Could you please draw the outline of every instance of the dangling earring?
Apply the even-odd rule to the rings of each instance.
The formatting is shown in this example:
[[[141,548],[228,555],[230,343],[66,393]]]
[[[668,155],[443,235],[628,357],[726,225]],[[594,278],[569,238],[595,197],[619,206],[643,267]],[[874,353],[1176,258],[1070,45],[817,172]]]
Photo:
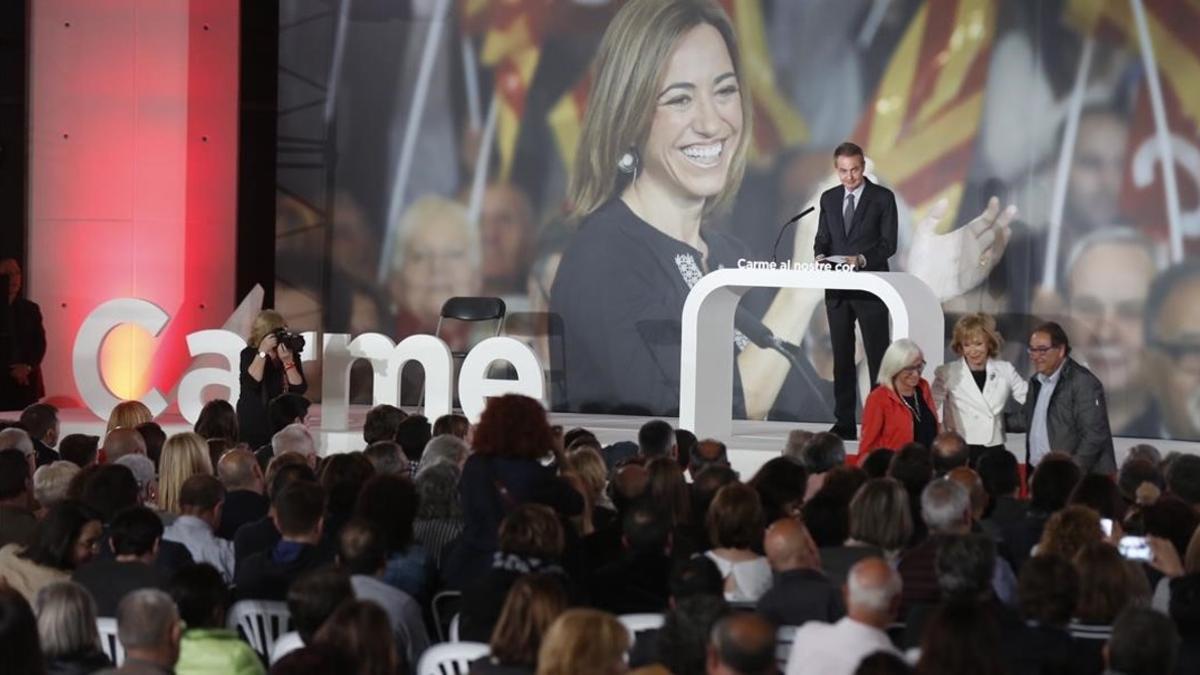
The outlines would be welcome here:
[[[620,173],[631,176],[635,179],[637,174],[639,162],[639,158],[635,149],[632,147],[620,157],[617,163],[617,168]]]

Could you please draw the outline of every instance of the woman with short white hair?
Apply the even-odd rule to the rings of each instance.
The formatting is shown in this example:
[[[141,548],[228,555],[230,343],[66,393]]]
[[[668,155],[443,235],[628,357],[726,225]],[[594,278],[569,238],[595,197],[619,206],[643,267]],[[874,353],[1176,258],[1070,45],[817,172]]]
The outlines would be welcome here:
[[[939,431],[939,424],[930,384],[921,376],[926,364],[921,350],[911,339],[903,338],[893,342],[882,357],[877,380],[878,386],[869,394],[864,405],[862,421],[862,433],[858,456],[859,463],[872,451],[881,448],[897,449],[914,441],[929,448]]]
[[[95,602],[85,588],[73,582],[65,581],[48,585],[37,593],[34,610],[36,614],[40,645],[45,659],[47,673],[90,673],[113,665],[100,649],[100,639],[97,629]]]

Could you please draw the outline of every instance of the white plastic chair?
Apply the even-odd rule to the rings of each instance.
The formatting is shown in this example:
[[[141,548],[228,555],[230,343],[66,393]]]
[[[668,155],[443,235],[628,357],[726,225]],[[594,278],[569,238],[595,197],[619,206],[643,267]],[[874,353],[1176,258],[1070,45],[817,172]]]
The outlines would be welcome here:
[[[636,634],[641,631],[661,628],[664,622],[664,615],[660,613],[634,613],[630,614],[624,614],[617,617],[629,633],[631,647],[636,638]]]
[[[270,657],[270,664],[273,665],[283,657],[289,653],[305,646],[297,631],[292,631],[281,635],[275,640]]]
[[[459,633],[461,613],[456,613],[451,620],[448,631],[448,641],[452,643],[459,642],[460,640]]]
[[[461,605],[461,591],[442,591],[435,595],[431,604],[431,611],[434,622],[434,627],[438,637],[438,641],[448,641],[446,631],[449,624],[449,617],[456,613]]]
[[[243,600],[234,604],[230,609],[227,616],[227,627],[231,630],[239,630],[249,644],[264,658],[269,658],[272,653],[276,640],[285,633],[291,630],[291,623],[289,611],[285,602],[256,600]]]
[[[781,672],[785,670],[792,648],[792,646],[798,626],[793,626],[786,625],[778,627],[776,641],[776,659]]]
[[[96,621],[97,629],[99,634],[101,649],[116,666],[122,665],[125,657],[125,650],[118,637],[118,626],[116,618],[100,617]]]
[[[453,642],[432,645],[423,653],[418,662],[417,675],[466,675],[470,669],[470,662],[488,654],[489,650],[489,645],[485,643],[471,642]]]

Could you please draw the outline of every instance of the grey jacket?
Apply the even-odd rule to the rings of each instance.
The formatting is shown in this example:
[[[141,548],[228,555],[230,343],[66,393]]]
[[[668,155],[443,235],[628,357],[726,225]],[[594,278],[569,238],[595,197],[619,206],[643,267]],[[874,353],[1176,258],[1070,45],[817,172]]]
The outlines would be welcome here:
[[[1069,453],[1082,470],[1093,473],[1114,474],[1117,468],[1103,385],[1091,371],[1068,357],[1063,364],[1059,379],[1052,393],[1047,413],[1047,429],[1051,450]],[[1022,410],[1024,426],[1027,430],[1032,427],[1032,419],[1042,384],[1036,376],[1030,379],[1029,391]],[[1026,434],[1026,463],[1030,460],[1029,434]]]

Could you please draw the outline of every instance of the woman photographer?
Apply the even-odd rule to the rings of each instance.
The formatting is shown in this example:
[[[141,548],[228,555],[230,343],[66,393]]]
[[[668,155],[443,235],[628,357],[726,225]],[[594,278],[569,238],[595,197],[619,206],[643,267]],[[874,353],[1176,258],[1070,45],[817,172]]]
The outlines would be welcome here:
[[[278,311],[267,309],[260,312],[254,320],[246,348],[242,350],[240,361],[240,393],[237,403],[237,412],[240,440],[249,444],[251,448],[258,448],[270,442],[271,432],[268,420],[267,407],[270,400],[285,392],[302,394],[308,389],[299,358],[289,346],[279,339],[281,332],[287,332],[287,326]]]

